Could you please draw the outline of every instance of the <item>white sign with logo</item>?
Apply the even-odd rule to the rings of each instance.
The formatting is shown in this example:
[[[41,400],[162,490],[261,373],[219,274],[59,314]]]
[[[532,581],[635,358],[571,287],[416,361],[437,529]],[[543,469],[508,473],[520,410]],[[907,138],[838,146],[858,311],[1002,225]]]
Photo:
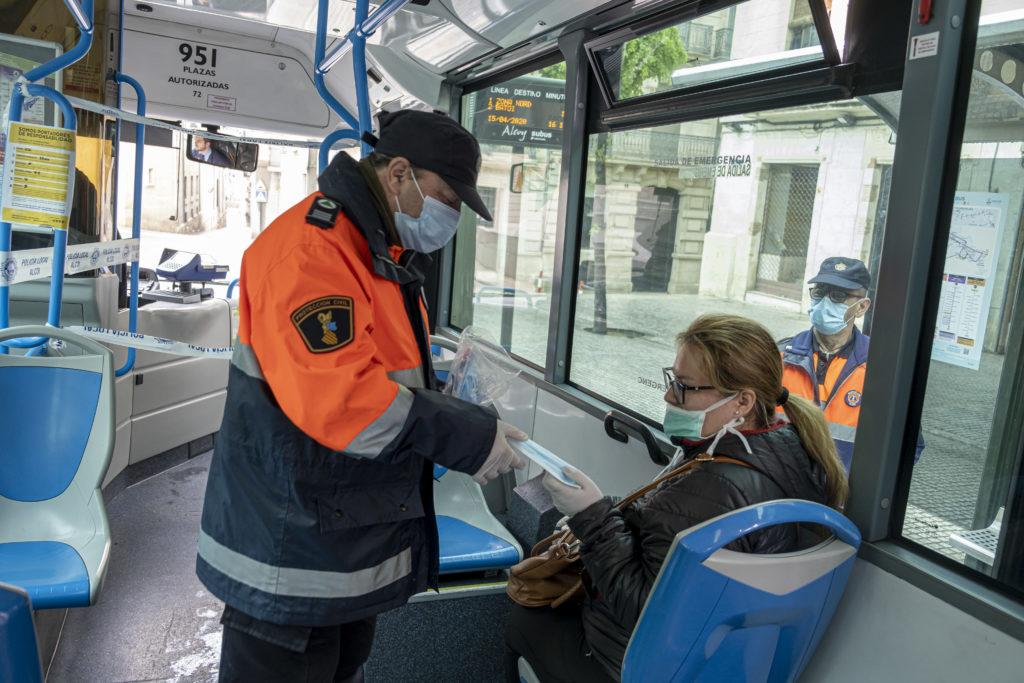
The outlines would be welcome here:
[[[297,59],[220,44],[142,32],[135,30],[125,30],[123,52],[133,55],[132,75],[143,85],[148,102],[209,112],[228,112],[273,121],[283,121],[305,126],[326,127],[331,113],[316,93],[310,74]],[[125,94],[125,100],[134,101],[130,88]],[[197,112],[197,118],[203,120],[201,113]]]

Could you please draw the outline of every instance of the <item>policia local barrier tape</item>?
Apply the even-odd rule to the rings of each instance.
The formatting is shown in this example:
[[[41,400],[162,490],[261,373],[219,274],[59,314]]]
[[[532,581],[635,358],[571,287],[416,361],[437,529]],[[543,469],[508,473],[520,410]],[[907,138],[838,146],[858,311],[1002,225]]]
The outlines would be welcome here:
[[[188,134],[201,136],[206,139],[223,141],[317,149],[322,145],[319,141],[277,139],[279,138],[263,138],[227,135],[219,133],[210,132],[203,129],[191,129],[167,122],[139,115],[120,109],[65,95],[66,98],[74,107],[142,125],[177,131]]]
[[[101,267],[117,265],[139,260],[139,240],[130,238],[105,242],[71,245],[67,247],[64,269],[64,274],[73,274]],[[9,252],[0,251],[0,285],[7,286],[27,281],[48,277],[53,274],[53,248],[42,248]]]
[[[77,334],[97,341],[114,345],[186,356],[210,358],[231,359],[233,351],[233,347],[206,347],[138,333],[87,326],[69,325],[62,328]]]

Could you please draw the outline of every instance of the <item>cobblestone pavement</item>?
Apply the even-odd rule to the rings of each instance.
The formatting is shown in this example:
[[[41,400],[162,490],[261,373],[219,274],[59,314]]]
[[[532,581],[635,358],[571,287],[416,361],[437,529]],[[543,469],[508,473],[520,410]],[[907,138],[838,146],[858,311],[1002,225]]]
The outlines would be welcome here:
[[[608,294],[607,335],[593,333],[594,293],[586,290],[579,295],[570,368],[570,381],[583,389],[632,408],[660,422],[664,410],[661,368],[671,364],[674,358],[674,336],[702,313],[732,313],[761,321],[777,339],[790,336],[808,327],[807,315],[766,303],[733,301],[679,294]],[[930,369],[922,418],[926,447],[912,477],[908,510],[903,533],[907,537],[962,562],[964,555],[949,544],[949,534],[971,528],[994,410],[995,395],[1002,367],[1002,355],[985,353],[978,371],[934,361]],[[546,353],[549,301],[543,293],[528,297],[520,295],[512,309],[511,348],[515,354],[541,367]],[[502,299],[482,296],[474,311],[474,324],[497,340],[501,329]]]

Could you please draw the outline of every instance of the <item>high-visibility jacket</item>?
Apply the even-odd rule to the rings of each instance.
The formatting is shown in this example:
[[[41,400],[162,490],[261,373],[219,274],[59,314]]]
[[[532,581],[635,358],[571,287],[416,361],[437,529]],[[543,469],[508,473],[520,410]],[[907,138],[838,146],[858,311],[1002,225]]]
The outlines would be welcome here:
[[[438,541],[433,509],[431,461],[459,471],[476,472],[485,461],[496,434],[496,419],[489,411],[432,390],[433,379],[416,253],[387,245],[386,232],[361,173],[349,156],[340,153],[320,178],[320,190],[278,217],[244,254],[240,280],[239,329],[230,369],[226,406],[211,465],[201,523],[196,574],[213,594],[238,610],[262,620],[285,625],[326,626],[356,620],[404,604],[410,595],[437,586]]]
[[[839,456],[847,472],[850,467],[863,394],[863,387],[870,338],[854,327],[852,349],[847,357],[833,357],[826,372],[826,378],[824,386],[818,385],[816,372],[817,356],[813,343],[813,330],[807,330],[790,339],[782,340],[779,345],[783,364],[783,385],[792,394],[801,396],[822,408]],[[825,386],[830,389],[827,395],[823,395]]]

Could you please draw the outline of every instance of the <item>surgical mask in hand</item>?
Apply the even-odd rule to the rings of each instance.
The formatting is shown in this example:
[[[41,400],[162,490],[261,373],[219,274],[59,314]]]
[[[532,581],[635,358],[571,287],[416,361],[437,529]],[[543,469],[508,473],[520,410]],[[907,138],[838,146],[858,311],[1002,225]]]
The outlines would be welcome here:
[[[862,299],[849,306],[834,302],[827,296],[817,300],[812,300],[808,313],[810,321],[815,329],[822,334],[831,335],[838,334],[847,326],[846,314],[850,307],[858,305]]]
[[[416,180],[414,172],[410,171],[418,191],[423,199],[423,205],[419,217],[415,218],[402,212],[396,195],[399,211],[394,213],[395,223],[403,247],[423,253],[431,253],[441,248],[450,240],[457,230],[460,212],[429,196],[424,196]]]

